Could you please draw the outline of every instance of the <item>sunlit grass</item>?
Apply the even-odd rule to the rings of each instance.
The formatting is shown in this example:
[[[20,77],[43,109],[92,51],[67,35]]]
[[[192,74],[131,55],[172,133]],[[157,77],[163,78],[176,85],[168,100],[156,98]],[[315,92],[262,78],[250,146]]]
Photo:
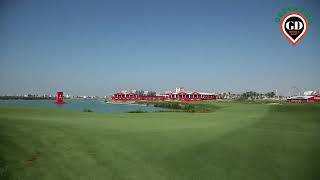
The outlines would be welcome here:
[[[233,179],[263,179],[267,180],[286,179],[319,179],[320,145],[320,104],[296,105],[280,105],[204,102],[195,104],[203,107],[214,106],[215,110],[209,113],[166,112],[156,113],[93,113],[41,108],[11,107],[0,106],[0,179],[24,179],[28,180],[61,179],[125,179],[134,180],[149,179],[156,180],[179,179],[183,180],[194,179]]]

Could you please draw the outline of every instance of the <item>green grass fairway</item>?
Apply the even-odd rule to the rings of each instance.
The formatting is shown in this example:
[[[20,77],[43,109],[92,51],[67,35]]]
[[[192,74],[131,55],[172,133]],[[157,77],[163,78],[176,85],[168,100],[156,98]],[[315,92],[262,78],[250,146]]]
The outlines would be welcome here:
[[[315,180],[320,179],[320,104],[290,105],[277,105],[232,103],[226,104],[215,103],[215,106],[221,107],[210,113],[195,113],[173,112],[149,113],[89,113],[54,109],[0,106],[0,179],[43,180],[62,180],[66,179],[75,180],[89,179],[95,180],[195,180]]]

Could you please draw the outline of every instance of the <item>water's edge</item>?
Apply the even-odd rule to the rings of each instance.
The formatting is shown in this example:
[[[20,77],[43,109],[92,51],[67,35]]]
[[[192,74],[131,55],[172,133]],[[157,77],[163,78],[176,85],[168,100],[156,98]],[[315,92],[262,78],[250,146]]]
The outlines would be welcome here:
[[[83,111],[89,109],[95,112],[122,112],[139,111],[152,112],[161,111],[165,109],[160,108],[142,105],[136,104],[123,104],[107,103],[101,100],[97,100],[89,99],[91,100],[81,99],[67,99],[65,100],[66,104],[58,105],[54,103],[54,100],[0,100],[0,105],[9,105],[26,106],[41,107],[62,108],[60,109],[75,110]]]

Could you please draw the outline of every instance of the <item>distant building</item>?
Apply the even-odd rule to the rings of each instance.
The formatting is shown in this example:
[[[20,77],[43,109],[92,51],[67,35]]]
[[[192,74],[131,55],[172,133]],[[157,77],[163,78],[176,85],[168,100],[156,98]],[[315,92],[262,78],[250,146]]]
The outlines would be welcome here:
[[[320,96],[291,96],[293,97],[288,97],[287,100],[289,102],[303,103],[310,102],[320,102]]]
[[[305,91],[304,94],[306,96],[319,95],[316,91]]]
[[[149,93],[143,93],[143,95],[138,94],[136,93],[124,91],[119,92],[112,95],[112,100],[117,101],[128,101],[141,100],[160,101],[168,100],[181,101],[197,101],[214,100],[218,97],[213,93],[197,92],[196,91],[190,92],[185,91],[183,87],[177,87],[175,92],[168,92],[162,95],[148,96],[144,95]]]
[[[186,91],[184,89],[184,87],[176,87],[176,93],[182,92]]]

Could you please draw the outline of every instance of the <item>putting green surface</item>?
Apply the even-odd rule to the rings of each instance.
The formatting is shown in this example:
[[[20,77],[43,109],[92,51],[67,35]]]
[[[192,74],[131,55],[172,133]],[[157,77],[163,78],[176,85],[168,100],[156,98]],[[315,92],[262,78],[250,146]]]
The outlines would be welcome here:
[[[213,103],[220,108],[210,113],[192,113],[174,112],[152,113],[89,113],[54,109],[0,106],[0,179],[46,180],[81,179],[150,180],[170,180],[179,179],[183,180],[196,179],[205,180],[209,179],[226,180],[279,180],[311,180],[320,179],[320,104],[292,105],[273,105],[232,103],[226,104]]]

